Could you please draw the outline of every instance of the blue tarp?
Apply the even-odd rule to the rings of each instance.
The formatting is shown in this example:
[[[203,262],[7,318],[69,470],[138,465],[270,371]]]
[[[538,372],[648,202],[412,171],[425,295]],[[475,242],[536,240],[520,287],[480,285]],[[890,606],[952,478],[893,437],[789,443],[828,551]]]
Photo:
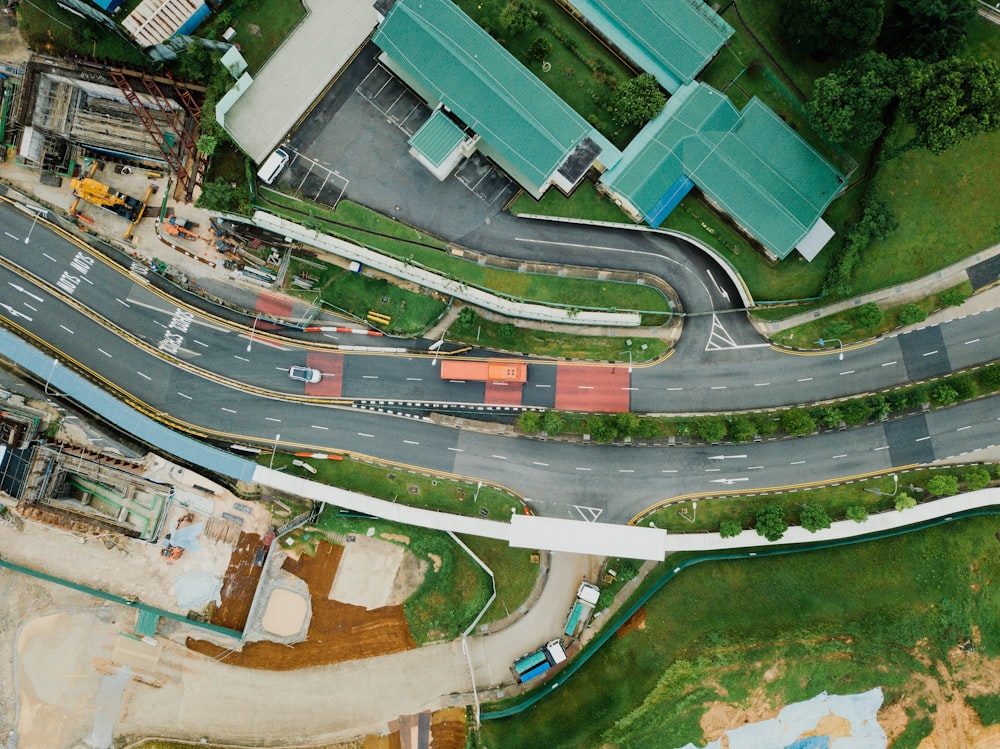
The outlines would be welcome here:
[[[210,8],[204,4],[175,32],[174,36],[187,35],[192,34],[211,12]]]
[[[681,175],[650,210],[644,219],[652,228],[657,228],[689,192],[694,186],[694,182],[686,175]]]
[[[92,0],[93,3],[108,13],[114,13],[122,4],[123,0]]]
[[[787,746],[786,749],[830,749],[830,736],[814,736],[800,739]]]

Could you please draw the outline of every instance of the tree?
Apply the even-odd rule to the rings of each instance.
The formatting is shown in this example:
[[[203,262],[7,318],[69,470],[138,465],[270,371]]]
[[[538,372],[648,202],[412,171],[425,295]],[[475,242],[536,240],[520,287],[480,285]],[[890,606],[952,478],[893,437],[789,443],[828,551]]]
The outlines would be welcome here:
[[[902,306],[898,314],[898,320],[901,325],[910,325],[922,322],[927,319],[927,314],[922,308],[915,304],[912,303]]]
[[[612,97],[612,117],[619,126],[640,125],[653,118],[663,109],[666,99],[655,78],[650,73],[643,73],[638,76],[620,83]]]
[[[853,314],[854,323],[858,328],[865,329],[872,329],[882,324],[884,320],[884,315],[882,311],[875,302],[869,302],[856,308]]]
[[[519,418],[519,424],[522,430],[528,434],[537,434],[541,429],[541,414],[536,411],[524,411]]]
[[[460,311],[458,315],[457,321],[460,327],[469,329],[475,325],[479,319],[478,315],[474,309],[470,307],[463,307]]]
[[[986,367],[980,375],[983,385],[992,390],[1000,389],[1000,364],[993,364]]]
[[[698,433],[706,442],[713,443],[720,442],[726,437],[727,431],[727,426],[725,421],[719,417],[705,417],[697,421],[697,429]]]
[[[553,47],[552,43],[544,37],[539,36],[532,41],[528,48],[528,55],[532,58],[539,61],[544,61],[552,51]]]
[[[734,441],[739,442],[747,442],[751,440],[756,436],[757,432],[754,422],[749,418],[745,416],[737,416],[730,419],[729,423],[728,430]]]
[[[958,493],[958,478],[949,474],[936,473],[930,480],[927,487],[928,491],[937,496],[942,497],[952,496]]]
[[[897,57],[906,57],[933,62],[958,53],[964,42],[968,26],[976,14],[976,3],[972,0],[907,0],[895,4],[890,18],[886,21],[880,44]]]
[[[763,438],[772,437],[778,429],[778,423],[767,414],[755,414],[752,418],[757,434]]]
[[[720,524],[719,534],[723,538],[730,538],[738,536],[742,533],[742,527],[738,522],[731,520],[723,520]]]
[[[833,56],[849,59],[859,55],[872,48],[880,32],[884,18],[884,0],[783,0],[780,21],[782,33],[787,44],[799,56],[823,60]]]
[[[886,108],[896,94],[897,64],[881,53],[869,51],[815,81],[812,96],[806,108],[811,121],[835,140],[865,147],[875,142],[886,128],[883,119]]]
[[[982,467],[972,467],[965,473],[963,478],[969,491],[977,491],[986,488],[989,484],[991,480],[991,476],[989,471]]]
[[[614,420],[610,416],[600,415],[595,415],[587,419],[586,423],[586,427],[592,439],[596,442],[609,442],[613,440],[619,435]]]
[[[782,414],[780,423],[783,430],[788,434],[792,436],[799,436],[810,434],[816,430],[816,424],[812,417],[805,411],[800,409],[791,409]]]
[[[538,13],[536,8],[532,4],[518,0],[509,0],[499,13],[499,25],[513,35],[518,35],[536,27],[538,23],[537,17]]]
[[[757,534],[772,542],[780,539],[787,530],[788,526],[784,519],[783,510],[779,505],[766,505],[759,510],[757,514],[755,527]]]
[[[245,191],[221,178],[204,183],[202,187],[202,192],[197,202],[197,207],[215,210],[248,213],[249,208]]]
[[[814,533],[819,530],[831,527],[831,520],[827,512],[820,506],[807,504],[802,509],[800,516],[800,523],[802,527],[812,533]]]
[[[196,149],[198,153],[210,158],[216,151],[218,144],[218,137],[207,133],[200,136],[196,144]]]
[[[863,523],[870,516],[866,507],[858,505],[860,506],[851,506],[847,508],[845,514],[846,518],[854,521],[858,523]]]
[[[976,60],[952,58],[927,65],[912,65],[900,91],[900,104],[903,115],[914,128],[915,136],[903,148],[923,147],[935,153],[940,153],[973,136],[1000,128],[1000,63],[994,60]]]
[[[865,423],[871,415],[871,410],[867,403],[862,399],[853,399],[843,404],[842,411],[844,419],[847,423],[855,425]]]
[[[895,509],[901,512],[907,509],[911,509],[917,505],[916,499],[905,493],[901,493],[897,495],[894,505]]]
[[[540,428],[550,435],[556,435],[562,432],[564,428],[564,420],[556,411],[547,411],[542,415]]]
[[[976,393],[975,386],[971,378],[967,375],[958,375],[950,378],[947,382],[955,391],[959,399],[967,399],[973,397]]]

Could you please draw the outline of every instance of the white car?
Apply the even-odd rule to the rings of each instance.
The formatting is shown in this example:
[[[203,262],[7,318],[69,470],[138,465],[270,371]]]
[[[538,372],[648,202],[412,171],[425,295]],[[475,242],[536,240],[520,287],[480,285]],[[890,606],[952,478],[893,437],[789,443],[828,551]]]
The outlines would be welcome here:
[[[322,378],[322,372],[319,370],[301,366],[292,366],[289,370],[289,377],[294,380],[312,384],[318,383]]]

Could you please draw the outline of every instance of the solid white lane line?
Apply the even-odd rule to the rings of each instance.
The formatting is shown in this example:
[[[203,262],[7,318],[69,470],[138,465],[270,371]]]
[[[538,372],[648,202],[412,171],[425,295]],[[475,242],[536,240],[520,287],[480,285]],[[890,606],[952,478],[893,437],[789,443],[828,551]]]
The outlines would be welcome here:
[[[465,451],[462,449],[457,448],[453,447],[448,447],[447,450],[455,452],[459,452],[460,453]]]
[[[491,457],[501,460],[506,460],[509,459],[505,456],[493,454],[492,453]]]
[[[679,471],[675,469],[665,469],[660,472],[665,473],[676,473]]]
[[[311,425],[312,428],[320,430],[329,430],[329,427],[325,426],[317,425]]]
[[[202,342],[196,339],[192,339],[194,344],[204,347],[208,348],[208,344]]]
[[[359,432],[357,435],[362,437],[369,438],[374,438],[373,434]]]
[[[836,455],[832,456],[832,459],[838,459],[842,458],[847,457],[847,454],[838,454],[840,455]]]
[[[929,436],[925,436],[927,437],[918,438],[914,441],[918,442],[925,441],[931,439],[931,437]]]
[[[152,378],[144,373],[140,371],[137,371],[137,374],[142,377],[149,381],[152,381]]]
[[[378,376],[366,375],[362,376],[363,379],[378,379]]]
[[[768,386],[771,384],[768,382],[764,382],[766,383],[756,383],[755,382],[754,387],[759,387]]]
[[[109,358],[113,358],[111,354],[103,350],[102,348],[98,348],[98,351]]]
[[[131,305],[121,299],[117,297],[116,296],[116,301],[117,301],[124,306],[128,308],[130,308]]]
[[[537,388],[550,388],[553,387],[549,384],[535,384],[534,386]]]
[[[265,417],[265,420],[270,421],[276,423],[281,423],[281,419],[272,417]]]
[[[619,469],[618,472],[621,473],[635,473],[634,469]]]
[[[939,353],[939,351],[937,350],[932,350],[934,351],[927,352],[921,355],[925,357]]]
[[[412,445],[419,445],[420,443],[416,441],[408,440],[404,440],[404,443]]]
[[[964,345],[967,345],[975,343],[980,342],[980,338],[976,338],[976,339],[969,340],[964,342]]]
[[[809,377],[807,378],[801,378],[796,381],[800,382],[806,382],[811,381],[815,378]]]
[[[971,425],[967,425],[969,426],[964,426],[956,429],[956,431],[960,431],[967,430],[972,428]]]
[[[683,387],[669,387],[668,386],[667,391],[683,391]]]
[[[575,471],[576,470],[581,471],[591,471],[592,469],[588,467],[576,467]]]
[[[840,376],[852,374],[856,372],[856,370],[847,370],[849,371],[840,372]]]
[[[64,325],[60,324],[60,327],[67,332],[71,334],[75,334],[74,331]]]
[[[418,382],[422,381],[423,378],[417,378],[409,377],[408,376],[407,381],[414,381]]]
[[[895,361],[887,362],[880,365],[881,367],[885,367],[897,364],[898,360]]]
[[[43,256],[54,262],[57,262],[56,258],[53,257],[47,253],[42,252]]]
[[[178,391],[177,394],[182,397],[189,400],[193,400],[194,399],[190,396],[182,392]]]
[[[888,446],[883,446],[874,448],[873,451],[878,451],[885,450],[889,449],[890,446],[886,445]]]
[[[542,462],[536,461],[532,461],[532,464],[544,467],[548,467],[549,465],[550,464]]]
[[[234,355],[234,358],[249,363],[249,359],[243,357],[238,355]]]
[[[237,412],[238,411],[225,407],[221,407],[221,411],[222,410],[229,413],[236,414]]]
[[[791,465],[800,465],[806,463],[806,461],[805,460],[802,460],[798,461],[794,461],[789,464]]]
[[[4,233],[9,237],[15,240],[16,241],[20,241],[20,238],[10,233],[5,231]]]
[[[718,390],[727,389],[727,386],[713,386],[712,385],[711,390]]]

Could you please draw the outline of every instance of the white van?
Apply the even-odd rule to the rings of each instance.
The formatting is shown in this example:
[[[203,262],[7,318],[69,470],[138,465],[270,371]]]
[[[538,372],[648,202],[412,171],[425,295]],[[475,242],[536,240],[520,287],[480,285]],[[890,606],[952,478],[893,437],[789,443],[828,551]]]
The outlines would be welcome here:
[[[268,158],[258,171],[257,176],[265,184],[270,185],[276,178],[287,164],[290,158],[287,152],[281,149],[276,149]]]

